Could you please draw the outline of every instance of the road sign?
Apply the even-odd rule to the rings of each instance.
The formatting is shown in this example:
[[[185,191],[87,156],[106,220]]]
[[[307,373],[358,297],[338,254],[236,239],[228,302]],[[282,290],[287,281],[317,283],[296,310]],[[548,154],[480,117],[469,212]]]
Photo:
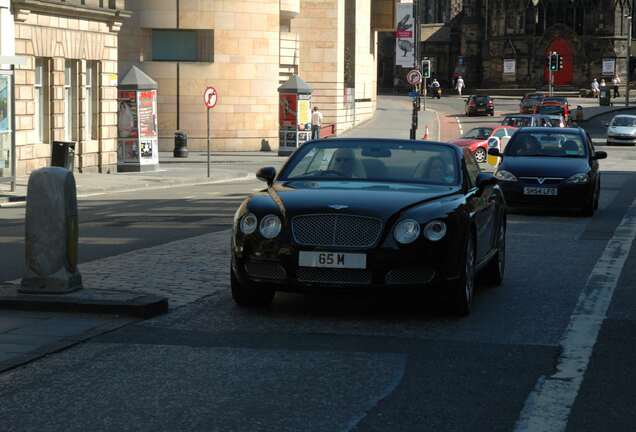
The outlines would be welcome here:
[[[218,94],[215,88],[210,86],[206,88],[203,95],[204,105],[205,105],[207,109],[211,109],[215,107],[217,103],[218,99]]]
[[[422,80],[422,75],[420,71],[416,69],[412,69],[414,70],[409,71],[406,78],[407,78],[407,82],[412,85],[415,85],[419,84]]]

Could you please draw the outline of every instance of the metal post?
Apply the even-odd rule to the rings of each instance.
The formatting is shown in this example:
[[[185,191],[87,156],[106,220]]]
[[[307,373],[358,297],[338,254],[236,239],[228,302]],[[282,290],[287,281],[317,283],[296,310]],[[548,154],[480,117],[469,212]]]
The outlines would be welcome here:
[[[16,128],[15,105],[15,65],[10,65],[11,74],[9,78],[9,85],[8,90],[11,96],[10,103],[10,120],[11,138],[10,136],[11,144],[11,175],[10,192],[16,192],[16,165],[17,161],[16,146]]]
[[[426,111],[426,107],[427,101],[426,103],[427,87],[427,79],[425,76],[423,79],[423,88],[422,92],[423,96],[423,111]]]
[[[633,21],[631,15],[627,17],[629,23],[628,27],[629,29],[627,37],[627,54],[626,58],[627,64],[627,70],[625,84],[626,85],[625,92],[625,102],[626,106],[629,106],[630,79],[631,65],[631,51],[632,33],[632,29]]]
[[[211,161],[210,152],[211,143],[210,130],[211,121],[210,112],[210,108],[208,108],[207,111],[207,176],[209,179],[210,175],[210,165]]]

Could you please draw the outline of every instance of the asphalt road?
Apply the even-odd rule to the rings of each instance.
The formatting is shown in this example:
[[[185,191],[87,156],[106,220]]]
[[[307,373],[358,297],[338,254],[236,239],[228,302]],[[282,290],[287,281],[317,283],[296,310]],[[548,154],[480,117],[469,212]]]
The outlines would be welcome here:
[[[631,431],[636,413],[636,320],[636,250],[630,250],[635,216],[636,182],[630,149],[619,149],[602,163],[603,185],[599,212],[591,219],[564,214],[514,214],[509,217],[507,273],[502,287],[479,289],[472,314],[462,320],[445,315],[432,296],[390,292],[380,295],[306,297],[287,294],[278,294],[271,309],[245,311],[234,306],[227,290],[227,272],[219,273],[217,282],[210,284],[210,296],[159,318],[128,326],[0,376],[0,431],[38,430],[261,431],[510,431],[514,430]],[[92,245],[83,242],[82,251],[95,257],[215,230],[227,229],[239,198],[259,185],[251,184],[166,190],[144,196],[118,195],[82,202],[82,234],[94,238]],[[19,210],[15,210],[12,228],[2,227],[2,256],[18,251]],[[373,128],[391,127],[394,118],[375,118]],[[457,109],[453,102],[444,100],[434,109]],[[483,124],[490,119],[471,118],[469,124]]]

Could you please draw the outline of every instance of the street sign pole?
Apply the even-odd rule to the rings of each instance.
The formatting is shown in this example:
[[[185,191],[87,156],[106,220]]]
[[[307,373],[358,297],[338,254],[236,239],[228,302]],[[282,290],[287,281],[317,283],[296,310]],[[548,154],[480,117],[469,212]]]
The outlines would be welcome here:
[[[211,157],[210,153],[211,143],[211,116],[210,114],[211,108],[208,107],[207,110],[207,176],[209,179],[210,175],[210,171]]]
[[[424,76],[423,81],[423,88],[422,92],[423,96],[423,111],[426,111],[426,107],[427,101],[426,103],[427,85],[427,80],[426,76]]]

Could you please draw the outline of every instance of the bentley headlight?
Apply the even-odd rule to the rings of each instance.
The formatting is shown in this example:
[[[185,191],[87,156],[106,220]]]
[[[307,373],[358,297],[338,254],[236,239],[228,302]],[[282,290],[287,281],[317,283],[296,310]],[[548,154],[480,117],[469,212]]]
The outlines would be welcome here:
[[[253,233],[257,230],[258,222],[257,217],[252,213],[247,213],[241,220],[240,225],[240,229],[243,234],[248,235]]]
[[[495,177],[499,180],[503,181],[514,182],[518,181],[518,180],[515,175],[505,170],[499,170],[495,173]]]
[[[587,173],[577,173],[569,178],[566,183],[575,184],[584,184],[589,182],[589,177]]]
[[[433,241],[438,241],[442,239],[446,235],[447,231],[447,227],[446,223],[440,220],[437,220],[430,222],[425,226],[424,231],[424,235],[428,240]]]
[[[260,231],[261,235],[267,239],[272,239],[278,236],[281,231],[282,224],[280,218],[275,215],[271,214],[266,216],[261,220],[260,225]]]
[[[402,244],[409,244],[415,241],[419,237],[420,231],[420,226],[418,222],[414,220],[410,219],[406,219],[401,221],[395,226],[394,231],[394,237],[396,241]]]

